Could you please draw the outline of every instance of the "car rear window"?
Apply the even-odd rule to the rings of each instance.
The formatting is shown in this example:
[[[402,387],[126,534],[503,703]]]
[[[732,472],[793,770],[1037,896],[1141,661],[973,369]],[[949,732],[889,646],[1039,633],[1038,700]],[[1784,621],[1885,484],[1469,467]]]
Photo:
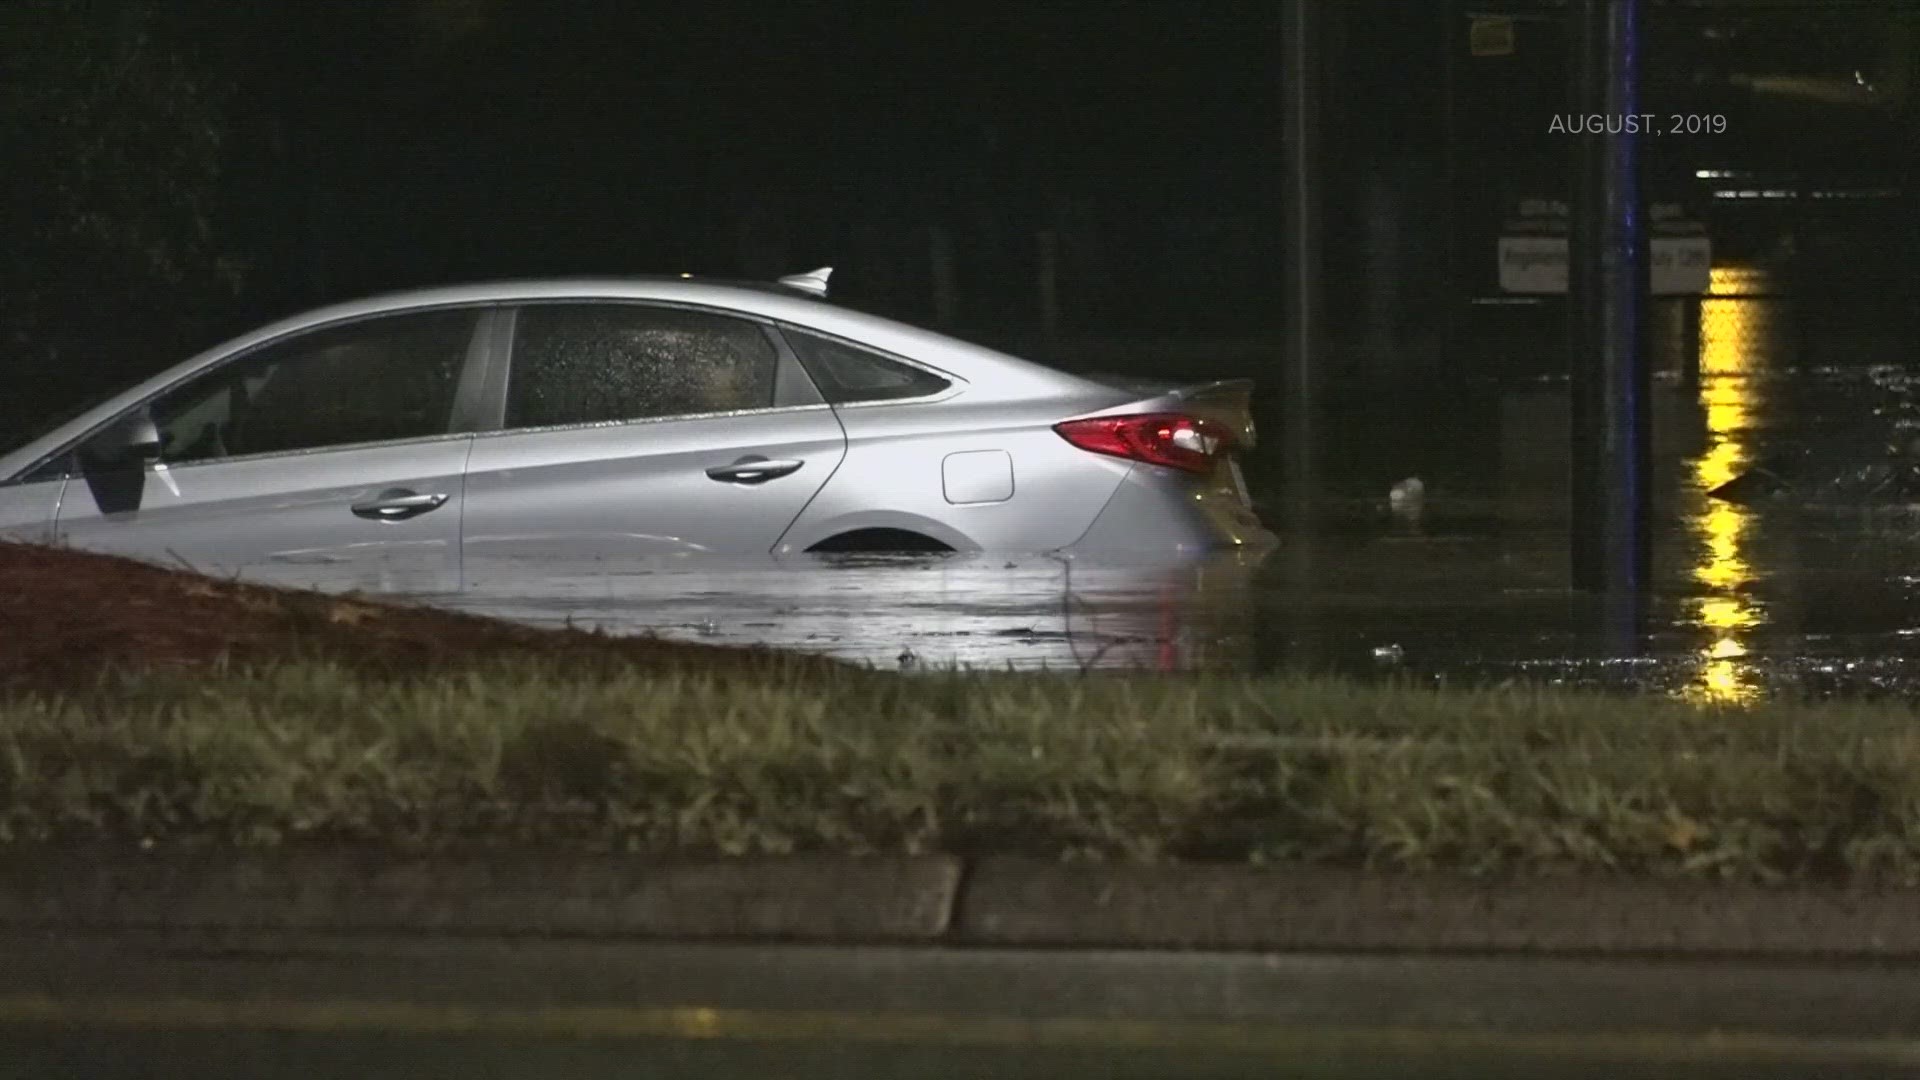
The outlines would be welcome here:
[[[949,381],[931,373],[861,348],[803,331],[788,328],[785,332],[796,353],[825,398],[832,404],[917,398],[939,393],[952,385]]]
[[[763,408],[773,405],[778,355],[774,345],[759,325],[747,321],[687,311],[621,303],[562,303],[528,306],[519,317],[507,402],[507,426],[513,428],[603,422]]]

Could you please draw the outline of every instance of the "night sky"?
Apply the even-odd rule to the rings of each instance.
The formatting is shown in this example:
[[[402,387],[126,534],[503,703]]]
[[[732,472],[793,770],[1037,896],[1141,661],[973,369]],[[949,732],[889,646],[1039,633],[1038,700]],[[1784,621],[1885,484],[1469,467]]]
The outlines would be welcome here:
[[[777,233],[791,266],[836,261],[838,231],[874,215],[901,226],[983,201],[1008,220],[1044,215],[1088,188],[1127,201],[1164,201],[1167,187],[1195,206],[1249,188],[1277,149],[1274,5],[1217,3],[1195,10],[1162,2],[944,5],[531,3],[519,0],[429,0],[408,4],[305,4],[247,12],[210,4],[189,25],[197,54],[232,80],[236,189],[259,205],[282,205],[279,261],[315,240],[328,249],[324,270],[308,259],[307,285],[325,290],[487,274],[592,271],[744,272],[741,232]]]

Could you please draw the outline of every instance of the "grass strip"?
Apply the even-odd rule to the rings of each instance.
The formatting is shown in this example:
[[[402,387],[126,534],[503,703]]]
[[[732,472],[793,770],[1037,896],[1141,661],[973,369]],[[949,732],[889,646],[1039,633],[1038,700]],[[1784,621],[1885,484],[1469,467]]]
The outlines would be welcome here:
[[[0,844],[15,846],[101,841],[177,846],[339,843],[409,850],[494,844],[669,855],[940,852],[1140,861],[1196,860],[1460,870],[1484,874],[1579,871],[1766,881],[1920,882],[1920,730],[1913,707],[1900,701],[1773,702],[1748,708],[1706,708],[1661,698],[1522,688],[1470,691],[1365,685],[1321,678],[1159,678],[959,672],[908,677],[836,666],[769,662],[712,670],[542,657],[486,657],[403,676],[332,659],[106,671],[79,689],[16,688],[0,695]]]

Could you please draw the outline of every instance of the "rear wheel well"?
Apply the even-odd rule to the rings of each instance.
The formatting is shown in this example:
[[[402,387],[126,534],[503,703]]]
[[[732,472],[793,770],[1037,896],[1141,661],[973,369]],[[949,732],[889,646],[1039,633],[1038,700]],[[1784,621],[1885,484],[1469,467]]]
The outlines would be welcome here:
[[[811,553],[950,552],[955,550],[952,546],[932,537],[909,530],[890,528],[863,528],[835,535],[813,545],[806,550]]]

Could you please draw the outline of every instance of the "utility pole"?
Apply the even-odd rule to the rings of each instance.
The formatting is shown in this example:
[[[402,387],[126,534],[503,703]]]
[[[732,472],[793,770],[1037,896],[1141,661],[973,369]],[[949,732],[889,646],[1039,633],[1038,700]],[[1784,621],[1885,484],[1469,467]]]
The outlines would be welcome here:
[[[1320,365],[1325,349],[1320,291],[1322,287],[1320,190],[1322,178],[1319,74],[1322,48],[1319,0],[1285,0],[1282,6],[1283,130],[1284,152],[1285,319],[1286,333],[1281,381],[1286,524],[1289,532],[1310,536],[1316,499],[1316,420]]]
[[[1443,89],[1442,118],[1443,155],[1442,159],[1444,274],[1441,291],[1442,315],[1442,354],[1451,362],[1458,354],[1460,311],[1467,292],[1459,257],[1460,209],[1458,105],[1460,73],[1458,68],[1459,34],[1464,15],[1460,0],[1445,0],[1440,15],[1441,29],[1438,35],[1442,52]]]
[[[1285,546],[1277,562],[1287,602],[1273,630],[1283,636],[1285,650],[1311,663],[1317,619],[1317,457],[1320,366],[1326,357],[1320,290],[1323,286],[1320,197],[1324,179],[1321,153],[1320,74],[1327,44],[1321,19],[1326,9],[1320,0],[1282,0],[1281,88],[1283,152],[1282,207],[1284,332],[1280,378],[1273,381],[1279,396],[1282,532]]]
[[[1647,342],[1648,240],[1641,180],[1641,139],[1630,119],[1640,117],[1641,0],[1579,0],[1574,8],[1575,100],[1580,114],[1604,118],[1602,133],[1581,133],[1575,156],[1575,192],[1570,240],[1570,361],[1572,416],[1573,579],[1576,587],[1601,594],[1607,630],[1623,642],[1637,642],[1651,572],[1650,379]]]

